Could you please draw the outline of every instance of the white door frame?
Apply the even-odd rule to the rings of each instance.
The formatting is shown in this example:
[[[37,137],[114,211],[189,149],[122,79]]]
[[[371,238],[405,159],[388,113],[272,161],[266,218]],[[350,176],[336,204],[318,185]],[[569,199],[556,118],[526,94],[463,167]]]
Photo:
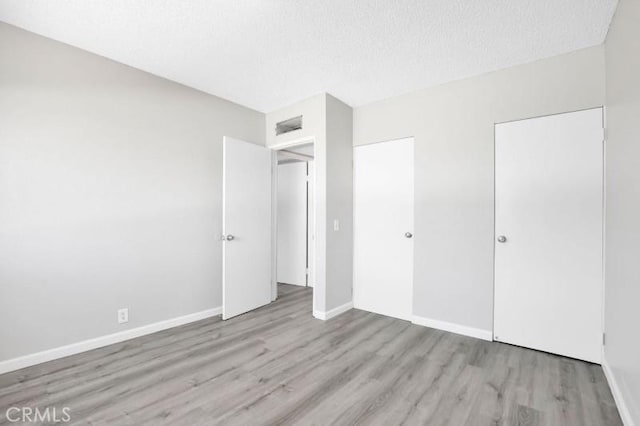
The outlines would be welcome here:
[[[315,137],[312,136],[273,145],[266,147],[272,150],[272,242],[272,300],[276,300],[277,296],[277,151],[303,145],[313,144],[314,148],[314,161],[316,157],[316,148]],[[317,227],[315,211],[316,191],[316,167],[314,166],[311,171],[309,177],[312,184],[310,186],[313,192],[314,207],[312,216],[314,233],[316,236],[311,244],[313,248],[313,256],[309,263],[309,280],[313,280],[313,298],[312,307],[315,307],[316,289],[319,286],[315,279],[317,252]]]

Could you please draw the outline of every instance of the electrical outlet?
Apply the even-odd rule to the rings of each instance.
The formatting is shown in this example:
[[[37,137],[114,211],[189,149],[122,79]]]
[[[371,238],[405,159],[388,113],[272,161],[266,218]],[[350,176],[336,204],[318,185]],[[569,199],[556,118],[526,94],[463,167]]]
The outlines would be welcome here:
[[[336,219],[334,221],[334,231],[339,231],[340,227],[339,225],[339,221],[340,220]]]
[[[118,317],[117,316],[119,325],[120,324],[129,322],[128,321],[128,319],[129,313],[128,308],[122,308],[117,311]]]

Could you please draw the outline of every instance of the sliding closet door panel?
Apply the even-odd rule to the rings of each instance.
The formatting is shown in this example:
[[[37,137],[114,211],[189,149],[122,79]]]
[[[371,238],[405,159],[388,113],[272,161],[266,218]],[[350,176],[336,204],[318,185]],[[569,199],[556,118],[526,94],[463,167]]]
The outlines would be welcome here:
[[[495,317],[494,334],[496,340],[600,363],[602,322],[603,154],[603,131],[602,108],[495,125],[496,167]]]
[[[354,149],[354,307],[402,319],[410,320],[412,313],[413,271],[414,177],[414,146],[413,137],[388,142],[359,146]]]

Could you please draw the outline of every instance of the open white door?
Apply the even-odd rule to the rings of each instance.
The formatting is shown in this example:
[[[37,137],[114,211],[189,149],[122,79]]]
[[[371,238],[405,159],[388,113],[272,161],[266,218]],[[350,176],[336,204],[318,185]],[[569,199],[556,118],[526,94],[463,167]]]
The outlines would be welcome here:
[[[500,341],[598,363],[601,359],[602,308],[603,132],[602,108],[500,124],[495,127],[496,176],[495,311],[494,339]]]
[[[270,150],[262,146],[224,136],[223,149],[223,308],[222,318],[226,319],[239,315],[271,302],[271,202],[272,198],[271,187],[272,159]]]
[[[277,189],[278,195],[277,218],[277,282],[302,286],[307,285],[307,167],[307,162],[292,162],[278,165],[278,178]]]

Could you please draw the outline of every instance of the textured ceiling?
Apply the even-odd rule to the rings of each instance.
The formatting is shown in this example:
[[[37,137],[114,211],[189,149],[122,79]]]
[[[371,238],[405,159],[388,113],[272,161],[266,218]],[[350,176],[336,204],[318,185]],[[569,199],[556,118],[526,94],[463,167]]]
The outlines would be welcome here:
[[[0,0],[0,20],[264,112],[268,112],[322,92],[327,92],[354,106],[414,90],[603,43],[617,0],[198,0]]]

